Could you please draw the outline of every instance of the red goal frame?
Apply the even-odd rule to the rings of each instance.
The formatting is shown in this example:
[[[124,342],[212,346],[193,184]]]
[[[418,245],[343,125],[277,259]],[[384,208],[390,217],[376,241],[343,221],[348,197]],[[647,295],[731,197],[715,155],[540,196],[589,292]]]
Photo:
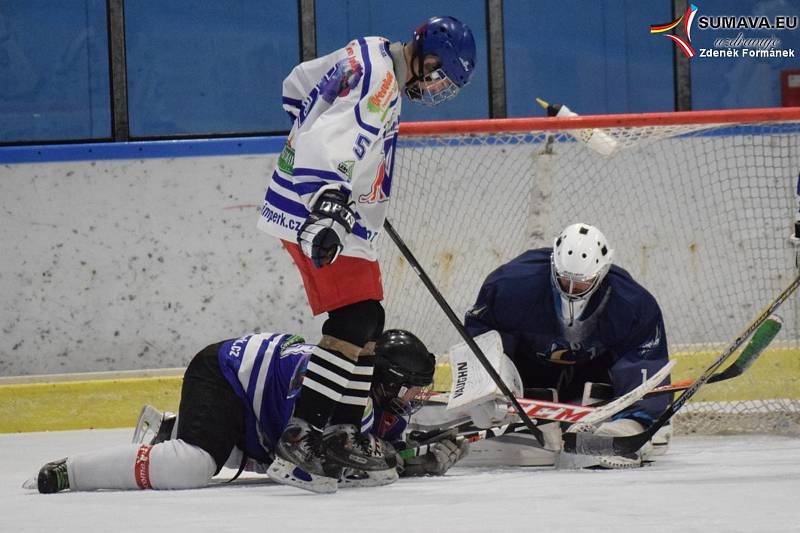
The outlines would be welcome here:
[[[601,115],[591,115],[571,117],[547,117],[438,121],[400,123],[400,137],[407,137],[456,134],[486,134],[600,128],[614,128],[700,124],[720,124],[783,121],[800,121],[800,107],[787,107],[785,108],[761,108],[726,110],[644,113]]]

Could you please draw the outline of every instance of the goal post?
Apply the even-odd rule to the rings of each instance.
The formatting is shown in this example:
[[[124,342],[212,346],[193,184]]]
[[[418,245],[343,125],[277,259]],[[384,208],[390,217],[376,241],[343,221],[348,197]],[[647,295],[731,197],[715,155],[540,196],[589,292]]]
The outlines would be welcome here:
[[[789,238],[797,208],[795,194],[800,166],[800,108],[782,108],[619,115],[455,121],[402,124],[393,167],[391,221],[454,310],[461,316],[472,304],[485,277],[498,266],[530,248],[551,246],[554,235],[568,224],[580,221],[599,226],[615,249],[615,263],[626,269],[657,298],[663,311],[670,352],[679,361],[674,376],[678,379],[696,376],[795,273],[795,249]],[[738,431],[800,432],[800,308],[795,297],[781,309],[784,326],[775,343],[748,372],[733,381],[707,386],[676,423],[678,430],[703,432]],[[457,333],[387,237],[379,237],[388,326],[413,330],[437,353],[460,341]]]

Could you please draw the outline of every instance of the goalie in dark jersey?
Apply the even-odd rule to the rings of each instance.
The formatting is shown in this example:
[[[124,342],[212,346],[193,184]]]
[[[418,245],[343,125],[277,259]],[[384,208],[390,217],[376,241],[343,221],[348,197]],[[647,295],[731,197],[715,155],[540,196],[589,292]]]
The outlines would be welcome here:
[[[555,238],[553,247],[530,250],[501,266],[489,275],[481,287],[475,304],[466,314],[465,325],[472,337],[493,329],[500,333],[504,351],[515,364],[526,389],[554,389],[559,402],[581,403],[586,382],[611,384],[611,398],[619,397],[642,383],[642,373],[653,374],[668,362],[667,342],[661,310],[654,297],[623,269],[613,264],[613,251],[600,231],[591,225],[578,223],[568,226]],[[637,434],[652,423],[671,401],[668,394],[639,401],[596,430],[598,434],[619,435]],[[600,459],[600,466],[615,468],[641,465],[641,455],[634,457],[608,457]]]
[[[133,443],[90,453],[76,455],[44,465],[35,480],[25,485],[47,494],[64,490],[129,489],[185,489],[206,486],[224,465],[266,473],[275,453],[275,446],[293,412],[313,346],[289,334],[261,333],[210,345],[195,356],[187,368],[182,386],[179,417],[164,415],[147,406],[143,409]],[[388,330],[380,336],[375,347],[375,376],[362,422],[361,433],[352,437],[364,441],[364,448],[374,450],[375,463],[362,472],[345,467],[346,461],[337,461],[335,455],[326,459],[326,468],[338,482],[334,487],[316,485],[313,478],[298,468],[285,483],[316,492],[333,492],[340,486],[374,486],[392,483],[402,476],[443,474],[466,453],[466,446],[451,435],[436,441],[427,455],[403,461],[396,454],[394,448],[407,445],[402,439],[409,418],[431,387],[435,366],[434,357],[417,337],[405,330]]]

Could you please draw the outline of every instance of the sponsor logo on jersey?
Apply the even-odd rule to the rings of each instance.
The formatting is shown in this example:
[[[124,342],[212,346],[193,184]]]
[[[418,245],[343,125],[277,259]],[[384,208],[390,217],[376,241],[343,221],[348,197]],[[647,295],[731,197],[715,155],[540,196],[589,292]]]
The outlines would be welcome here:
[[[376,93],[375,93],[368,98],[367,108],[374,113],[384,113],[381,120],[385,120],[385,113],[388,109],[389,104],[396,93],[397,87],[395,83],[395,78],[391,72],[387,72]]]
[[[348,45],[346,48],[347,58],[350,68],[354,71],[361,71],[362,69],[361,65],[356,58],[354,49],[353,45]]]
[[[289,139],[283,149],[278,159],[278,167],[280,171],[291,176],[293,173],[293,169],[295,157],[295,151],[291,144],[291,139]]]
[[[536,352],[538,356],[548,360],[553,363],[570,365],[579,362],[593,359],[599,355],[602,351],[603,347],[595,342],[588,341],[584,342],[568,342],[562,339],[552,342],[547,352]]]
[[[305,339],[301,336],[297,335],[291,335],[281,343],[280,350],[282,351],[291,346],[298,344],[304,343]]]
[[[476,305],[469,309],[468,312],[469,315],[477,317],[481,316],[486,309],[487,309],[487,305],[478,306]]]
[[[301,127],[320,97],[328,104],[332,104],[337,97],[348,95],[359,83],[363,75],[363,68],[356,58],[352,46],[347,46],[347,58],[341,60],[328,70],[319,83],[315,86],[301,105],[297,119],[297,125]]]
[[[320,94],[325,101],[332,104],[336,98],[346,96],[357,86],[361,79],[363,72],[360,64],[352,57],[340,60],[332,69],[328,71],[323,79],[318,86]]]
[[[660,327],[657,324],[655,331],[654,336],[650,339],[641,344],[638,349],[640,356],[646,356],[648,352],[658,347],[661,341]]]
[[[388,201],[388,197],[383,190],[383,184],[385,177],[385,164],[383,160],[379,167],[377,176],[371,187],[369,194],[359,195],[358,203],[372,204]]]
[[[310,358],[310,353],[309,353],[300,358],[293,372],[289,385],[286,398],[290,399],[296,396],[300,393],[305,376],[307,372],[307,368]],[[282,353],[281,357],[283,357]]]
[[[355,163],[354,159],[340,162],[337,166],[337,170],[346,178],[348,182],[352,179],[352,174]]]
[[[265,201],[265,203],[262,208],[261,213],[262,218],[269,222],[273,223],[285,228],[295,231],[299,230],[303,223],[302,219],[300,220],[287,218],[286,213],[279,211],[273,211]]]

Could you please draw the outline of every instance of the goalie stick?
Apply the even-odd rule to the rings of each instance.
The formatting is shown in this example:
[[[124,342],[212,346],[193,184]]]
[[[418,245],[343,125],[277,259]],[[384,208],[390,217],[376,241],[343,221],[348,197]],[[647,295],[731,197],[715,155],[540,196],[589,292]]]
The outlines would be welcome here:
[[[383,226],[389,236],[443,311],[484,368],[501,391],[513,406],[523,422],[540,444],[544,446],[544,437],[540,429],[536,427],[536,423],[526,413],[513,394],[489,362],[481,350],[469,334],[435,285],[387,219],[385,219]]]
[[[563,422],[569,420],[595,424],[622,410],[632,402],[626,404],[611,402],[602,407],[614,412],[604,418],[591,415],[598,407],[539,401],[522,398],[520,402],[526,409],[529,415],[538,419]],[[751,340],[733,363],[724,370],[709,377],[708,383],[720,382],[737,377],[749,368],[778,334],[782,326],[779,316],[772,315],[757,328]],[[469,427],[461,425],[459,437],[471,442],[492,438],[514,432],[525,432],[527,428],[522,423],[514,423],[485,429]],[[674,384],[651,388],[642,396],[646,398],[658,394],[670,393],[688,389],[695,382],[689,379]],[[429,444],[400,451],[401,457],[406,458],[425,454],[429,449]],[[431,431],[426,436],[428,441],[439,432]],[[542,407],[534,410],[535,406]],[[588,414],[589,418],[583,420]]]
[[[587,433],[567,433],[562,436],[564,451],[586,455],[625,455],[633,453],[640,449],[660,428],[664,426],[681,407],[707,382],[716,371],[745,341],[763,323],[769,319],[772,314],[797,288],[800,284],[800,274],[798,274],[786,288],[757,316],[755,320],[742,331],[733,342],[703,373],[691,386],[687,389],[659,416],[657,420],[641,433],[627,436],[600,436]]]
[[[781,331],[782,321],[777,315],[772,315],[756,330],[750,342],[742,351],[739,357],[726,369],[713,375],[708,379],[707,383],[714,383],[738,377],[750,367],[777,335]],[[658,387],[647,393],[646,398],[661,394],[678,392],[688,389],[694,384],[694,380],[688,379],[667,385]]]

